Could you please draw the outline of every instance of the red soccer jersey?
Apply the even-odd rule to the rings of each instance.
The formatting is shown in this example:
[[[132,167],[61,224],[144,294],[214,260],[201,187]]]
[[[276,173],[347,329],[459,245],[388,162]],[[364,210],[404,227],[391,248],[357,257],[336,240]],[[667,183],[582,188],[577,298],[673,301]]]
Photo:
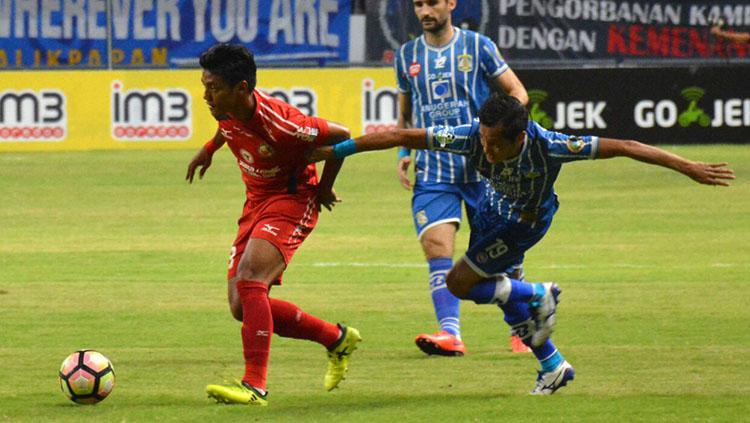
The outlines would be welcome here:
[[[306,163],[306,154],[314,145],[318,145],[327,138],[329,131],[327,120],[307,116],[291,105],[270,96],[256,89],[253,93],[256,103],[255,114],[249,122],[244,122],[231,118],[219,121],[220,133],[237,159],[247,190],[247,198],[257,198],[275,194],[299,192],[313,188],[318,183],[315,165]]]

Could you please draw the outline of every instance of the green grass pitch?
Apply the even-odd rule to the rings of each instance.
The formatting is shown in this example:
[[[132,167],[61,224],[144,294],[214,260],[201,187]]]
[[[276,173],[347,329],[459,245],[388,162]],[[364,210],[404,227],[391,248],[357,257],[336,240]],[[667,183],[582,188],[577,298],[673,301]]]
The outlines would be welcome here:
[[[556,187],[562,204],[549,234],[527,254],[526,273],[531,281],[556,280],[564,290],[554,340],[578,373],[575,382],[550,398],[529,397],[538,366],[531,356],[509,353],[508,332],[496,307],[462,303],[462,327],[469,354],[462,358],[426,358],[412,343],[416,334],[435,329],[425,266],[410,223],[410,194],[397,185],[394,152],[369,153],[348,158],[336,187],[344,202],[322,215],[317,229],[300,249],[285,276],[284,285],[271,293],[323,318],[358,327],[365,340],[353,357],[348,378],[332,394],[322,390],[326,359],[322,346],[274,337],[269,378],[270,406],[264,409],[217,405],[205,398],[204,385],[242,375],[240,324],[231,319],[226,303],[225,268],[244,194],[239,172],[227,151],[219,152],[205,179],[191,186],[183,180],[192,151],[31,153],[0,153],[0,420],[17,421],[363,421],[677,421],[696,420],[737,421],[750,419],[750,264],[750,148],[746,146],[669,147],[692,159],[730,162],[739,177],[730,188],[705,187],[671,171],[621,159],[565,165]],[[111,397],[97,406],[78,406],[62,397],[55,374],[67,354],[81,348],[97,349],[113,360],[118,380]],[[459,233],[456,257],[461,256],[469,235],[466,225]]]

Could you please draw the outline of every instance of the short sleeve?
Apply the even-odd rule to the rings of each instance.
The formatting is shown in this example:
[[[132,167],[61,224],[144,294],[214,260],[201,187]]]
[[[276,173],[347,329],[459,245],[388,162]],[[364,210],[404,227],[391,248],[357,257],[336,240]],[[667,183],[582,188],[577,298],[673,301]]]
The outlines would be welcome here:
[[[320,118],[306,115],[294,108],[290,106],[288,120],[290,124],[292,131],[283,130],[282,133],[286,134],[294,142],[299,142],[317,145],[327,145],[326,141],[329,134],[329,128],[327,120]],[[283,128],[287,125],[278,125]]]
[[[562,163],[580,160],[595,159],[597,154],[599,138],[591,135],[579,136],[565,134],[546,129],[533,122],[533,132],[540,138],[546,141],[548,150],[548,157],[555,162]]]
[[[452,127],[453,126],[435,126],[427,128],[427,141],[428,149],[432,150],[449,152],[464,155],[468,155],[471,153],[474,141],[473,141],[475,130],[474,125],[469,124]]]
[[[405,52],[405,46],[407,45],[402,45],[397,52],[396,60],[394,60],[394,68],[396,75],[397,83],[399,91],[403,93],[410,92],[411,90],[407,74],[406,75]]]
[[[479,34],[479,50],[480,60],[488,78],[495,78],[505,72],[509,67],[500,53],[498,48],[492,40],[485,36]]]

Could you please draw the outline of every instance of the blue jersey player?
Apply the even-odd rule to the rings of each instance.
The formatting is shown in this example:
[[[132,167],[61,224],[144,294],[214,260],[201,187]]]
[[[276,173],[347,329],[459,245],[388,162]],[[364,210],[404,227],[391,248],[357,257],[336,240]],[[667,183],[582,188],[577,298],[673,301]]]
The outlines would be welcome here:
[[[525,88],[505,62],[494,43],[488,38],[478,33],[453,27],[451,23],[451,12],[456,6],[456,0],[413,0],[414,9],[424,31],[423,35],[401,46],[396,54],[395,67],[399,91],[399,109],[398,128],[424,128],[436,125],[456,126],[470,123],[491,91],[504,91],[526,103],[528,98]],[[452,265],[455,235],[461,220],[461,205],[463,201],[470,219],[483,188],[482,178],[465,157],[444,151],[430,150],[417,150],[415,154],[415,183],[413,188],[412,213],[418,237],[429,265],[429,284],[433,303],[440,330],[434,334],[426,333],[417,336],[416,343],[424,353],[451,356],[464,355],[465,349],[460,333],[459,312],[459,299],[452,295],[445,285],[445,278]],[[412,159],[408,150],[402,149],[399,154],[398,169],[400,181],[407,190],[412,188],[407,172]],[[515,337],[514,351],[527,351],[526,347]],[[516,268],[515,278],[521,278],[521,268]]]
[[[484,192],[478,202],[468,250],[447,275],[447,288],[459,298],[472,300],[480,304],[496,304],[505,312],[505,319],[512,329],[532,350],[542,367],[532,394],[551,394],[574,378],[574,370],[562,356],[549,338],[555,325],[555,312],[560,291],[555,283],[526,283],[506,276],[509,269],[521,263],[525,252],[539,241],[547,231],[558,206],[554,183],[564,163],[584,159],[603,159],[621,156],[669,168],[684,174],[702,184],[727,186],[726,180],[734,179],[733,172],[723,163],[714,164],[694,162],[655,147],[632,141],[582,136],[571,136],[547,130],[529,120],[527,109],[514,98],[497,92],[481,108],[478,119],[467,125],[455,126],[436,126],[425,129],[403,129],[369,135],[316,150],[313,154],[314,160],[345,156],[356,152],[402,146],[458,153],[465,156],[486,179]]]

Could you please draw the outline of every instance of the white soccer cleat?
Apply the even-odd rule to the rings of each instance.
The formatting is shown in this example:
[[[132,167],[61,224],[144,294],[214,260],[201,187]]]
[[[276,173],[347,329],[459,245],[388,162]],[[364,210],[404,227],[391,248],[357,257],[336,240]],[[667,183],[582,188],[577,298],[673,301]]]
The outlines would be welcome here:
[[[556,321],[555,312],[556,314],[556,307],[559,301],[558,296],[562,293],[557,284],[553,282],[543,283],[544,291],[544,296],[539,300],[532,303],[530,310],[536,322],[536,329],[531,338],[531,345],[535,348],[541,347],[549,338],[553,332]]]
[[[563,361],[555,370],[548,372],[538,372],[538,375],[535,388],[531,391],[531,395],[552,395],[560,388],[566,386],[568,382],[574,380],[575,376],[575,370],[567,361]]]

